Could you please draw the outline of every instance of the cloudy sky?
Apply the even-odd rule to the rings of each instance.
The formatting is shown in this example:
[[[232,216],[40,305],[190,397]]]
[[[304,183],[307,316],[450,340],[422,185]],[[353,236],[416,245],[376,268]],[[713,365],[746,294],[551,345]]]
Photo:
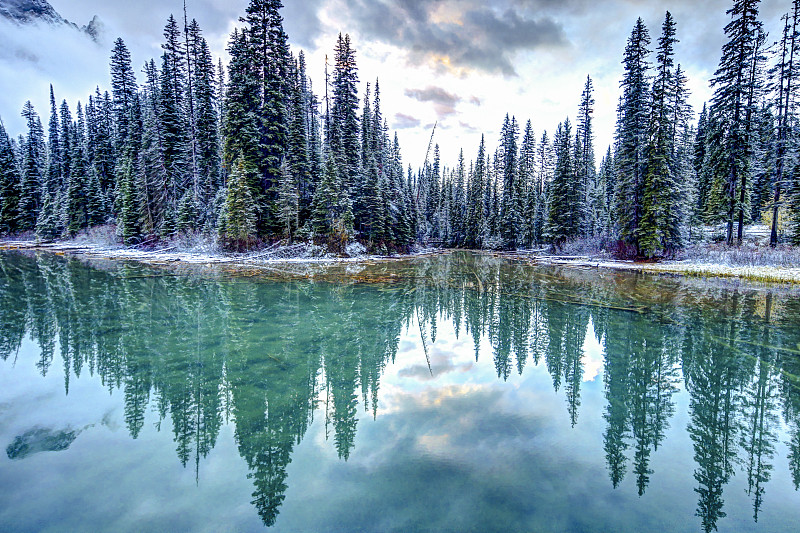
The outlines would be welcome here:
[[[473,159],[483,132],[492,148],[497,144],[500,126],[507,112],[524,124],[530,118],[538,138],[545,129],[552,134],[557,124],[568,116],[573,120],[587,74],[594,80],[596,153],[602,155],[612,139],[623,48],[637,17],[643,17],[655,45],[666,9],[672,12],[678,25],[677,59],[688,73],[693,104],[698,112],[711,93],[707,83],[718,64],[730,0],[591,0],[284,0],[285,27],[294,51],[305,50],[316,93],[323,93],[325,54],[331,54],[338,32],[349,33],[356,49],[362,93],[367,82],[380,78],[383,108],[391,129],[398,131],[405,161],[415,166],[422,163],[433,123],[439,121],[435,139],[440,144],[445,163],[452,164],[463,146],[467,159]],[[159,54],[165,18],[182,10],[183,0],[139,0],[135,1],[51,0],[53,7],[67,19],[83,26],[96,14],[106,27],[98,45],[72,29],[18,28],[0,20],[0,114],[11,133],[20,133],[23,126],[19,111],[27,98],[46,116],[48,84],[53,83],[58,101],[65,98],[73,105],[97,86],[108,88],[108,57],[112,41],[120,35],[131,48],[135,66]],[[187,0],[189,16],[198,20],[216,55],[223,55],[227,39],[249,1],[245,0]],[[780,31],[780,15],[789,9],[791,0],[762,0],[760,13],[773,41]]]

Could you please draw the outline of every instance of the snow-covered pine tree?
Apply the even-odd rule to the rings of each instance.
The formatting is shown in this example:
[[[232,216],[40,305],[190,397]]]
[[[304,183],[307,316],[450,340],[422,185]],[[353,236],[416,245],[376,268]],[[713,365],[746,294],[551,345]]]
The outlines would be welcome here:
[[[111,58],[111,77],[113,101],[113,122],[115,127],[114,138],[115,154],[118,156],[124,152],[130,139],[131,131],[132,112],[134,103],[138,90],[135,75],[132,69],[130,52],[122,39],[118,38],[115,42]]]
[[[316,188],[321,178],[322,170],[322,142],[318,108],[319,103],[313,91],[311,81],[307,73],[305,54],[301,49],[298,58],[298,75],[303,105],[303,123],[306,129],[305,136],[307,144],[306,150],[308,158],[309,172],[309,180],[305,189],[301,191],[301,206],[305,206],[304,211],[301,215],[301,219],[308,220],[312,217],[311,208]]]
[[[676,37],[676,25],[671,13],[667,11],[657,49],[656,73],[652,87],[652,95],[650,99],[649,138],[646,154],[646,169],[644,178],[639,243],[641,253],[648,257],[675,250],[682,245],[683,219],[681,214],[685,208],[680,205],[682,199],[681,190],[683,185],[676,174],[675,147],[674,133],[677,129],[675,121],[680,112],[676,107],[684,105],[682,101],[675,102],[672,97],[681,91],[674,71],[674,44],[678,41]]]
[[[552,181],[555,163],[555,156],[552,144],[545,130],[537,148],[537,162],[536,183],[535,187],[536,191],[536,205],[533,223],[533,236],[535,244],[539,244],[544,243],[546,224],[549,213],[550,191],[550,185]]]
[[[697,125],[692,162],[696,187],[695,202],[690,206],[689,213],[689,222],[690,228],[699,226],[705,222],[705,214],[707,210],[712,182],[712,177],[705,163],[707,149],[709,129],[709,119],[707,105],[705,102],[699,117]]]
[[[684,244],[690,242],[694,237],[690,223],[691,210],[696,203],[697,189],[696,175],[693,166],[694,143],[696,138],[696,131],[694,126],[688,125],[681,129],[676,141],[675,169],[676,179],[680,185],[681,203],[681,210],[675,213],[674,216],[682,216],[682,223],[684,234],[683,240]]]
[[[195,195],[195,191],[193,187],[187,187],[183,192],[182,196],[177,204],[175,228],[178,233],[187,234],[196,232],[198,228],[198,221],[200,220],[201,206],[199,198]]]
[[[22,115],[26,120],[28,132],[22,145],[22,172],[20,188],[19,213],[18,221],[20,230],[33,230],[41,207],[41,194],[42,184],[45,178],[46,162],[46,147],[42,123],[32,104],[29,100],[23,107]]]
[[[134,162],[129,155],[127,161],[121,158],[117,174],[120,194],[122,190],[121,173],[123,169],[122,163],[134,166],[136,178],[134,187],[141,207],[140,227],[143,235],[152,235],[158,232],[164,217],[165,197],[167,185],[167,172],[163,165],[163,155],[162,134],[159,124],[159,76],[155,61],[151,59],[144,67],[146,79],[141,96],[141,144],[138,156]],[[122,198],[117,195],[118,216],[122,215]],[[131,217],[129,209],[127,216]],[[118,226],[123,223],[118,220]]]
[[[280,169],[287,145],[288,127],[287,110],[290,58],[288,39],[283,27],[283,21],[280,11],[283,3],[279,0],[251,0],[246,10],[246,15],[243,20],[249,24],[247,35],[248,55],[258,83],[259,119],[259,138],[260,156],[257,163],[263,190],[263,204],[260,209],[259,227],[263,232],[274,233],[281,232],[276,214],[281,174]]]
[[[800,57],[796,57],[800,51],[800,0],[793,0],[791,13],[784,16],[784,28],[778,51],[779,57],[778,61],[771,72],[771,78],[777,82],[777,125],[775,149],[775,170],[770,241],[771,246],[776,246],[778,242],[778,228],[779,212],[782,200],[782,195],[788,188],[786,167],[789,151],[794,141],[793,130],[790,126],[793,106],[797,101],[798,86],[797,71],[800,64]],[[795,241],[800,241],[800,225],[797,226]],[[795,205],[795,211],[799,211]]]
[[[201,196],[205,197],[205,193],[200,190],[204,188],[204,178],[200,175],[199,166],[199,148],[198,103],[196,91],[197,73],[200,53],[204,39],[198,22],[194,19],[189,23],[185,2],[184,5],[184,25],[183,29],[186,73],[185,80],[185,101],[184,112],[186,116],[186,126],[189,145],[190,159],[190,173],[194,197],[198,204],[201,200]],[[198,208],[197,214],[198,218],[200,213]],[[210,71],[213,73],[213,66]],[[193,222],[197,224],[197,219]]]
[[[60,218],[55,199],[55,193],[51,192],[49,184],[46,183],[42,190],[42,205],[37,218],[35,230],[37,238],[43,240],[51,240],[57,237],[61,234],[60,227]]]
[[[520,238],[517,246],[528,247],[533,246],[534,238],[534,223],[537,197],[535,184],[536,168],[536,142],[531,121],[527,120],[520,149],[518,171],[518,185],[520,201],[518,205],[520,210]]]
[[[55,194],[60,193],[63,166],[62,159],[61,147],[59,139],[59,130],[60,126],[57,107],[52,84],[50,86],[50,116],[48,125],[47,156],[47,176],[46,183],[48,190]]]
[[[427,178],[428,188],[426,208],[425,212],[426,218],[430,223],[427,238],[431,238],[440,239],[439,235],[441,224],[439,217],[442,198],[442,170],[440,150],[438,143],[434,145],[433,162],[429,169]]]
[[[284,198],[280,200],[281,210],[285,209],[287,205],[285,196],[287,192],[284,186],[286,181],[283,165],[287,166],[289,172],[292,176],[293,190],[297,197],[289,203],[296,206],[297,211],[294,221],[294,228],[288,235],[293,237],[296,231],[304,225],[310,215],[311,205],[311,196],[308,191],[312,189],[308,148],[307,131],[305,120],[304,97],[298,63],[292,60],[287,88],[289,95],[287,108],[288,130],[287,145],[285,159],[282,165],[281,188],[280,193]],[[282,214],[281,226],[286,228],[288,219]]]
[[[113,119],[113,103],[109,92],[101,94],[98,87],[97,87],[93,100],[90,95],[90,104],[87,111],[87,124],[92,145],[92,152],[90,159],[99,180],[101,189],[104,195],[103,202],[106,211],[104,216],[108,217],[113,214],[116,193],[115,160],[113,141],[114,124]],[[141,138],[141,115],[138,94],[133,103],[132,121],[134,133],[131,137],[135,140]],[[140,149],[139,142],[136,149]]]
[[[359,121],[357,114],[359,100],[357,86],[358,80],[355,56],[355,51],[352,47],[349,35],[344,36],[340,34],[334,51],[335,61],[332,85],[333,101],[330,107],[330,116],[326,118],[330,128],[326,132],[326,141],[341,171],[340,179],[344,180],[344,185],[349,194],[353,194],[361,171],[360,166]]]
[[[754,222],[761,222],[767,213],[772,202],[774,189],[773,183],[776,173],[776,159],[777,131],[776,122],[771,107],[766,102],[762,102],[754,113],[754,128],[752,136],[752,149],[751,166],[752,188],[750,212],[748,218]]]
[[[497,172],[496,165],[497,157],[493,160],[491,155],[487,149],[486,157],[483,201],[484,223],[482,230],[484,246],[487,246],[496,234],[496,225],[497,219],[495,207],[498,207],[496,200],[496,182]]]
[[[371,140],[372,115],[371,102],[371,85],[367,82],[365,92],[360,124],[361,129],[360,140],[359,165],[361,172],[351,190],[351,195],[355,220],[355,229],[362,233],[371,235],[371,218],[377,195],[377,163],[374,159]]]
[[[637,255],[640,251],[641,224],[646,166],[645,151],[648,137],[649,99],[650,95],[648,79],[650,66],[648,61],[650,38],[643,21],[639,17],[628,40],[623,59],[624,73],[621,85],[623,92],[618,113],[615,162],[617,178],[614,200],[614,212],[619,235],[623,242],[632,247]]]
[[[579,106],[578,121],[576,133],[580,143],[575,145],[581,150],[576,155],[576,172],[579,182],[580,207],[582,212],[581,219],[581,234],[585,237],[594,237],[598,226],[596,206],[591,201],[595,199],[594,193],[596,186],[596,167],[594,150],[593,127],[594,100],[593,93],[594,89],[591,77],[587,75]]]
[[[550,193],[549,212],[546,232],[550,241],[557,249],[562,247],[565,243],[579,236],[581,228],[581,205],[580,190],[575,172],[574,155],[572,139],[572,129],[568,117],[558,128],[555,138],[556,164]]]
[[[483,238],[485,223],[484,201],[486,182],[486,156],[485,139],[482,135],[474,168],[470,175],[470,180],[466,203],[467,217],[465,227],[465,246],[469,248],[480,248],[483,243]]]
[[[349,193],[339,175],[339,170],[335,156],[327,149],[324,155],[325,162],[323,169],[323,174],[316,194],[313,201],[313,225],[316,233],[325,239],[331,248],[341,253],[348,240],[353,227],[353,220],[352,205],[349,197]]]
[[[69,136],[71,140],[70,167],[69,177],[66,183],[66,195],[63,208],[64,224],[67,234],[74,235],[87,226],[89,222],[88,211],[88,191],[89,187],[88,170],[88,161],[86,155],[85,126],[82,107],[79,101],[76,114],[77,122],[72,123]]]
[[[197,222],[207,227],[214,213],[208,209],[221,186],[221,174],[220,147],[218,131],[218,110],[215,69],[207,41],[200,33],[197,23],[193,20],[189,27],[192,63],[191,85],[193,102],[196,153],[197,193],[197,200],[201,207],[200,218]]]
[[[612,234],[613,228],[611,213],[615,180],[615,169],[611,147],[609,147],[601,162],[599,170],[594,202],[599,224],[598,229],[598,235],[602,238],[610,238]]]
[[[223,119],[223,149],[225,166],[230,173],[235,162],[241,158],[243,169],[257,169],[260,157],[260,130],[261,126],[260,111],[260,80],[249,58],[248,33],[235,29],[230,40],[228,50],[231,57],[228,69],[228,82],[225,97]],[[255,205],[262,203],[263,190],[257,177],[247,179]]]
[[[459,157],[456,168],[454,172],[454,189],[450,215],[452,229],[452,233],[450,241],[450,246],[461,246],[465,238],[466,212],[466,186],[467,172],[463,150],[462,148],[459,153]]]
[[[162,54],[162,66],[159,77],[159,88],[157,100],[157,125],[161,138],[161,159],[166,179],[161,195],[162,209],[162,216],[158,230],[162,236],[170,236],[175,232],[178,203],[187,189],[191,187],[189,154],[189,148],[185,120],[181,109],[182,99],[182,87],[174,85],[182,80],[172,70],[177,65],[182,66],[182,61],[171,56],[169,52]]]
[[[227,245],[239,250],[245,249],[253,243],[256,237],[256,204],[251,191],[251,187],[247,185],[248,175],[253,173],[246,170],[244,160],[240,158],[235,161],[229,177],[223,211],[221,215],[220,235]]]
[[[519,192],[517,182],[519,178],[517,138],[519,134],[516,119],[507,114],[501,129],[501,140],[499,153],[500,157],[498,161],[502,169],[502,200],[500,204],[500,216],[499,228],[502,248],[509,250],[517,247],[518,240],[521,236],[521,217]]]
[[[120,196],[120,212],[118,218],[117,228],[118,234],[124,244],[129,245],[135,244],[141,239],[142,233],[140,211],[142,207],[139,202],[139,198],[135,189],[135,185],[134,166],[128,155],[121,159],[119,179],[120,185],[119,198]]]
[[[282,228],[281,235],[291,241],[294,237],[299,226],[299,197],[300,199],[298,176],[293,170],[289,163],[288,159],[285,158],[281,165],[281,180],[279,186],[278,209],[278,218]]]
[[[744,201],[748,193],[749,139],[751,112],[756,87],[760,82],[758,52],[764,37],[762,24],[758,19],[758,6],[761,0],[734,0],[733,5],[727,12],[732,19],[724,29],[728,40],[723,46],[720,62],[711,84],[714,89],[711,114],[715,117],[719,128],[727,162],[727,177],[720,185],[724,186],[723,195],[726,199],[727,244],[732,244],[735,218],[739,213],[738,241],[741,243],[745,208]]]
[[[50,90],[50,103],[51,111],[48,125],[47,160],[47,166],[46,177],[42,185],[42,207],[36,220],[36,233],[39,238],[49,240],[58,236],[61,232],[60,204],[62,188],[62,175],[63,165],[61,144],[59,140],[59,132],[60,124],[52,84]]]
[[[19,228],[19,208],[21,179],[18,169],[13,147],[2,120],[0,120],[0,234],[7,235],[15,233]]]

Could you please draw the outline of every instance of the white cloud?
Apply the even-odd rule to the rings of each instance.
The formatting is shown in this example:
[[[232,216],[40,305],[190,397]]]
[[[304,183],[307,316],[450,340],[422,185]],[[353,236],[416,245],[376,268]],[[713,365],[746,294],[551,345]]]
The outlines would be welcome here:
[[[106,49],[95,43],[85,34],[67,26],[17,26],[4,19],[0,21],[0,114],[10,134],[15,135],[23,132],[24,122],[20,115],[21,108],[28,99],[32,102],[46,126],[49,110],[49,84],[53,84],[57,103],[66,98],[73,109],[79,99],[84,103],[97,85],[106,85],[108,59],[109,55]]]

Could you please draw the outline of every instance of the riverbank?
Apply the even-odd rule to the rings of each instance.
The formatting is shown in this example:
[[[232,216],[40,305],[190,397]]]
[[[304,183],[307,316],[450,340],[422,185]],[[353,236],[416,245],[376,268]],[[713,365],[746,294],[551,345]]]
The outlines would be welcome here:
[[[264,249],[248,253],[225,252],[213,245],[201,242],[192,244],[178,243],[161,246],[142,248],[77,241],[42,242],[21,240],[0,240],[0,250],[42,251],[62,255],[68,254],[90,258],[135,261],[153,265],[175,264],[180,263],[190,265],[240,265],[245,267],[264,266],[283,264],[320,264],[318,265],[383,261],[424,256],[443,251],[422,248],[408,254],[391,256],[384,256],[368,254],[365,247],[358,243],[352,243],[347,246],[346,253],[347,257],[336,256],[327,252],[321,247],[309,243],[277,244]]]
[[[590,268],[645,272],[655,274],[700,277],[735,278],[759,282],[800,284],[800,266],[755,264],[751,265],[741,265],[710,262],[696,259],[668,260],[657,262],[636,262],[586,256],[554,256],[538,254],[514,253],[510,254],[498,254],[513,259],[522,260],[535,264],[561,266],[579,268]]]
[[[60,255],[71,255],[103,259],[135,261],[153,265],[173,264],[238,266],[246,268],[278,266],[282,264],[311,265],[355,264],[380,261],[393,261],[449,252],[441,249],[420,249],[410,254],[385,256],[367,254],[365,248],[356,242],[348,246],[347,257],[340,257],[326,253],[322,247],[307,243],[277,245],[251,253],[228,253],[206,244],[183,245],[177,244],[145,249],[76,241],[52,242],[48,243],[20,240],[0,240],[0,250],[44,251]],[[520,252],[484,252],[497,256],[538,265],[548,265],[577,268],[590,268],[644,272],[653,274],[742,279],[758,282],[800,284],[800,265],[791,264],[792,259],[776,260],[762,257],[753,263],[773,261],[783,264],[732,264],[729,258],[720,253],[709,254],[710,248],[704,248],[700,254],[696,250],[690,258],[657,262],[640,262],[616,260],[607,257],[546,255],[540,251]],[[706,259],[710,255],[720,258],[721,262],[713,262]]]

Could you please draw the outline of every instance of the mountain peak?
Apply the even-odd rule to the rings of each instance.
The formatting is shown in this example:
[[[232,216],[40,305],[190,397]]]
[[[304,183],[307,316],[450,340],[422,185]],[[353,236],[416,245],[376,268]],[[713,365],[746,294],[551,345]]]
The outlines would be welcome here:
[[[66,22],[46,0],[0,0],[0,15],[20,24],[28,24],[42,21],[51,24],[62,24]]]
[[[65,19],[51,6],[47,0],[0,0],[0,16],[5,18],[19,25],[38,24],[42,23],[50,25],[65,25],[88,34],[93,40],[97,41],[103,29],[103,24],[96,15],[87,25],[81,27]]]

